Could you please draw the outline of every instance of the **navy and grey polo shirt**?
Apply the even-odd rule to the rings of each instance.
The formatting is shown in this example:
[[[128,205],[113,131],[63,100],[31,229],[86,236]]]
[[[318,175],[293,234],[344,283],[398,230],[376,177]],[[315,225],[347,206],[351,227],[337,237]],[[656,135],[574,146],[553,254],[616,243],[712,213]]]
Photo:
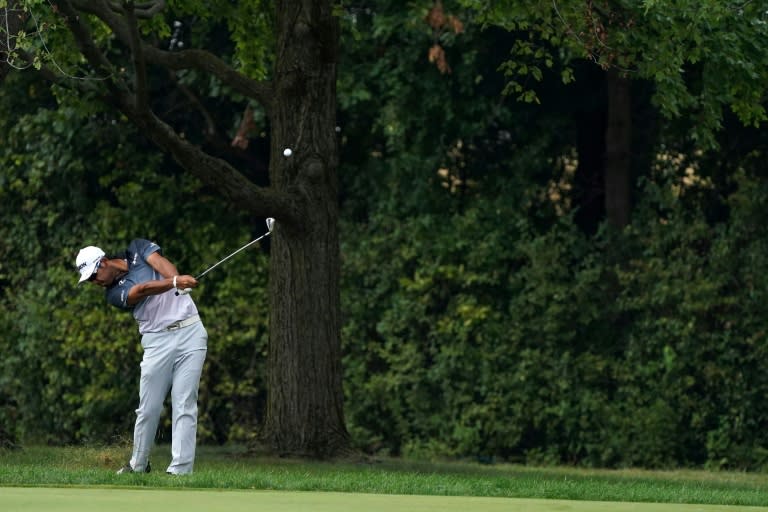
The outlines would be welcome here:
[[[135,305],[127,305],[128,293],[133,286],[152,280],[164,279],[147,261],[148,257],[155,252],[162,254],[161,248],[153,242],[143,239],[135,239],[130,244],[126,252],[126,257],[128,265],[128,273],[106,290],[106,299],[109,304],[124,310],[131,310],[139,325],[139,330],[141,334],[160,331],[171,324],[198,314],[196,306],[190,295],[176,295],[173,289],[158,295],[153,295],[143,299]]]

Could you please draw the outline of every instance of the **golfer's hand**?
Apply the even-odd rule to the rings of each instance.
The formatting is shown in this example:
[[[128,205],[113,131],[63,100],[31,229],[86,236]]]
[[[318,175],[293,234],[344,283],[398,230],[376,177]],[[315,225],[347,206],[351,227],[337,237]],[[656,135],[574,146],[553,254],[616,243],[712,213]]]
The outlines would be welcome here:
[[[193,276],[189,275],[180,275],[175,277],[176,295],[185,295],[191,292],[193,288],[197,287],[198,282]]]
[[[181,289],[194,288],[198,286],[198,282],[193,276],[189,275],[180,275],[176,277],[176,288]]]

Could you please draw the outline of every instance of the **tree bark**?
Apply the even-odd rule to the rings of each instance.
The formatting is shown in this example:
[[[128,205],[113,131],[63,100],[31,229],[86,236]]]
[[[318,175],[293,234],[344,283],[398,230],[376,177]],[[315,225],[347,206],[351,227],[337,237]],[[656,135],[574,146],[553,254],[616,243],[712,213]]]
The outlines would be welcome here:
[[[304,215],[296,224],[277,221],[270,259],[270,336],[268,362],[268,395],[266,419],[260,436],[263,443],[282,454],[322,457],[338,455],[347,451],[349,438],[344,422],[340,330],[340,252],[338,234],[338,209],[336,111],[336,83],[339,28],[329,0],[286,0],[277,2],[277,59],[275,72],[270,175],[272,185],[277,191],[298,195]],[[285,148],[292,149],[291,157],[282,156]]]
[[[616,227],[622,228],[630,222],[631,208],[631,100],[630,81],[615,70],[609,70],[607,74],[608,109],[607,125],[605,135],[605,204],[606,216],[609,223]]]

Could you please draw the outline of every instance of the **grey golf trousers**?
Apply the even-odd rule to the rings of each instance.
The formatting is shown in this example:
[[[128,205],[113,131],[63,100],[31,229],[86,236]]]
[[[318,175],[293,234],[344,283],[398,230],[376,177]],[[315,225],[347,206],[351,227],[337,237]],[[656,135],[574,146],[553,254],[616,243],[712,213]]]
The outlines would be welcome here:
[[[202,322],[198,322],[173,330],[144,334],[141,341],[144,352],[141,364],[141,375],[138,406],[134,432],[132,457],[130,463],[134,471],[141,472],[145,470],[154,441],[165,398],[170,388],[171,394],[172,424],[171,462],[166,471],[175,474],[190,474],[193,470],[195,455],[198,407],[197,403],[199,383],[207,349],[207,332]]]

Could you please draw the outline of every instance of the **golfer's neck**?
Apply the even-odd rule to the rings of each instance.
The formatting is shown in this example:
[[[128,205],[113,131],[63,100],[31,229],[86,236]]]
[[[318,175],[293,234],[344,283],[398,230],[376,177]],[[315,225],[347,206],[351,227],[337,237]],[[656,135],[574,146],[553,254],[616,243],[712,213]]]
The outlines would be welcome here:
[[[113,267],[122,272],[126,272],[129,270],[128,267],[127,261],[122,259],[113,259],[109,260],[109,262]]]

